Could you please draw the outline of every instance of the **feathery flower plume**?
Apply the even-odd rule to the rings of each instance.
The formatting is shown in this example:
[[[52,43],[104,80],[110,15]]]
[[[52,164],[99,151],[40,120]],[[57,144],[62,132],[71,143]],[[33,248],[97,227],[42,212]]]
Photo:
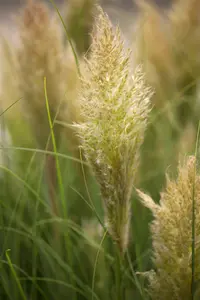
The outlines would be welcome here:
[[[137,1],[140,11],[140,19],[136,45],[136,63],[143,63],[147,74],[147,79],[149,84],[154,87],[156,92],[153,100],[157,107],[163,106],[169,101],[176,101],[177,104],[170,107],[170,115],[174,114],[174,119],[177,119],[181,126],[185,126],[192,116],[195,124],[198,122],[198,116],[196,113],[197,100],[196,102],[197,88],[197,81],[200,75],[200,61],[199,50],[200,40],[199,35],[200,21],[199,14],[200,2],[197,0],[178,0],[174,1],[170,10],[162,15],[154,5],[146,0]],[[182,96],[180,98],[180,91]]]
[[[199,117],[196,113],[196,109],[197,101],[196,101],[198,81],[200,74],[200,35],[199,37],[200,23],[199,13],[200,7],[200,1],[196,0],[176,0],[173,4],[171,9],[168,14],[169,22],[169,28],[171,35],[171,43],[173,50],[173,57],[176,68],[175,73],[177,86],[180,91],[184,91],[184,95],[188,101],[184,101],[184,103],[181,103],[179,107],[179,118],[181,122],[181,125],[186,125],[185,124],[190,117],[195,121],[195,126],[199,119]]]
[[[5,137],[9,136],[8,137],[9,145],[11,146],[10,141],[14,145],[19,144],[23,147],[33,147],[32,140],[32,136],[28,125],[21,108],[21,96],[18,84],[18,67],[17,52],[16,45],[7,41],[5,37],[2,42],[1,47],[2,62],[1,87],[1,99],[0,106],[1,114],[4,110],[6,112],[1,116],[3,124],[5,123],[7,129],[10,134],[5,133]],[[15,164],[17,159],[15,155]],[[7,152],[11,152],[8,149]],[[27,156],[29,155],[27,152]],[[23,159],[25,158],[23,155]],[[12,163],[13,166],[13,160]]]
[[[181,129],[184,124],[187,128],[187,123],[194,122],[196,128],[197,119],[195,115],[196,106],[191,101],[197,101],[193,93],[193,99],[188,99],[185,94],[191,83],[188,76],[188,70],[184,69],[189,58],[182,56],[182,50],[187,49],[192,40],[194,43],[194,33],[191,31],[192,38],[190,43],[187,34],[187,27],[181,22],[184,13],[184,21],[188,12],[182,2],[188,2],[194,9],[194,1],[186,0],[178,0],[173,4],[174,14],[174,24],[172,21],[172,10],[168,13],[163,13],[154,5],[146,0],[137,0],[140,11],[139,25],[136,46],[136,64],[143,63],[147,81],[155,90],[155,94],[152,100],[155,105],[152,111],[152,117],[156,119],[150,123],[144,144],[144,149],[148,148],[150,154],[147,158],[145,151],[141,153],[141,174],[146,173],[154,168],[154,175],[149,177],[145,182],[145,184],[154,196],[154,198],[159,198],[158,190],[161,188],[164,182],[164,176],[166,168],[170,163],[174,168],[177,164],[177,156],[178,147],[174,148],[181,137],[182,133]],[[178,6],[184,8],[184,10],[178,10]],[[191,20],[193,14],[189,13]],[[157,190],[155,187],[155,180],[157,185]],[[177,23],[177,29],[175,23],[175,19]],[[187,38],[183,41],[187,35]]]
[[[47,88],[49,105],[52,119],[57,115],[57,118],[63,120],[66,107],[66,101],[62,101],[65,99],[66,84],[65,79],[67,77],[66,58],[65,51],[62,40],[62,32],[55,20],[50,14],[46,5],[39,1],[28,0],[28,2],[23,11],[20,21],[19,27],[21,44],[18,50],[18,59],[20,63],[18,67],[18,78],[20,93],[23,98],[24,108],[29,116],[33,131],[36,135],[38,144],[43,147],[46,145],[50,130],[46,109],[44,94],[44,77],[47,77]],[[57,138],[59,135],[58,126],[55,126],[56,134]]]
[[[199,66],[200,62],[199,49],[199,45],[200,39],[199,35],[200,21],[199,16],[200,2],[197,0],[178,0],[172,5],[172,9],[170,10],[168,15],[170,23],[170,27],[174,44],[173,46],[175,52],[179,57],[178,64],[182,63],[182,68],[190,74],[190,76],[194,75],[194,79],[199,73]]]
[[[114,28],[106,14],[99,8],[99,14],[93,34],[92,39],[91,51],[89,59],[85,59],[85,70],[81,79],[80,98],[80,104],[83,120],[83,122],[75,125],[82,141],[82,145],[86,158],[90,164],[100,186],[102,196],[105,208],[106,225],[111,236],[116,243],[122,253],[127,249],[130,218],[130,200],[134,179],[138,164],[140,146],[143,141],[144,132],[147,124],[147,119],[150,109],[150,100],[152,93],[151,89],[146,86],[144,76],[140,67],[137,68],[133,77],[129,74],[130,51],[125,49],[119,28]]]
[[[196,234],[195,255],[195,281],[198,282],[200,278],[200,250],[198,238],[200,230],[200,175],[195,172],[196,164],[196,160],[194,156],[189,156],[185,161],[183,165],[179,165],[178,179],[175,182],[167,178],[167,182],[166,191],[161,194],[160,204],[156,204],[149,196],[138,191],[144,205],[152,211],[154,218],[151,228],[153,243],[153,261],[157,271],[150,271],[148,275],[149,281],[149,292],[153,299],[159,300],[178,300],[191,299],[192,262],[192,218],[193,196],[194,194],[196,219],[195,230]]]
[[[136,48],[135,62],[143,65],[146,76],[148,82],[155,90],[155,94],[153,98],[153,101],[157,108],[163,107],[170,98],[170,93],[172,92],[172,88],[174,84],[174,67],[172,57],[171,46],[169,42],[169,35],[166,29],[166,22],[164,22],[163,17],[157,7],[151,3],[144,0],[140,1],[136,1],[139,9],[139,19],[137,23]]]
[[[50,112],[52,120],[56,119],[70,123],[76,121],[76,110],[75,105],[66,100],[66,90],[70,88],[67,82],[70,75],[68,72],[72,66],[71,61],[66,48],[63,44],[62,29],[60,25],[50,13],[47,6],[43,3],[38,1],[29,0],[27,4],[23,10],[22,15],[19,21],[20,41],[20,46],[18,50],[18,58],[19,62],[18,69],[18,80],[20,95],[23,99],[23,109],[28,117],[33,132],[36,137],[36,141],[41,148],[45,148],[50,134],[50,128],[45,101],[44,86],[44,76],[47,80],[47,90]],[[56,175],[56,169],[55,158],[51,156],[47,156],[47,174],[49,185],[49,190],[52,201],[53,211],[57,214],[55,197]],[[55,123],[54,130],[57,146],[58,148],[64,128],[59,125]],[[69,132],[68,141],[73,136],[73,132],[70,127]],[[48,150],[52,150],[52,145],[50,142]],[[71,94],[68,92],[68,96]]]

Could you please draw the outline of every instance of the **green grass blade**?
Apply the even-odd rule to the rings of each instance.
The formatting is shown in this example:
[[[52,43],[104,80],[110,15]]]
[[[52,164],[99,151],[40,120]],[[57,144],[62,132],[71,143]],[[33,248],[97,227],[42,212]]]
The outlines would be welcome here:
[[[64,28],[65,32],[71,48],[72,50],[75,61],[77,68],[77,69],[79,76],[81,75],[79,63],[78,56],[76,52],[70,37],[65,23],[60,13],[58,8],[55,3],[54,0],[49,0],[52,4],[57,12],[58,15]]]
[[[85,172],[84,167],[82,161],[83,163],[82,153],[80,148],[80,156],[81,166],[84,182],[85,186],[89,201],[93,211],[99,222],[104,229],[105,230],[106,230],[105,226],[97,212],[93,202],[88,188]]]
[[[67,217],[67,208],[65,198],[64,188],[63,185],[61,171],[59,162],[57,154],[57,149],[56,140],[53,128],[53,123],[51,117],[49,104],[47,92],[47,88],[46,77],[44,79],[44,87],[46,106],[48,118],[51,134],[53,149],[56,154],[56,166],[58,183],[61,195],[62,206],[63,208],[64,217]]]
[[[99,248],[97,252],[97,254],[95,260],[93,275],[92,280],[92,298],[90,299],[94,300],[94,294],[95,278],[97,266],[98,261],[101,250],[101,248],[105,239],[107,235],[108,231],[106,230],[104,233],[104,234],[100,243]]]
[[[14,268],[13,267],[10,257],[8,253],[10,250],[10,249],[6,251],[6,257],[12,273],[14,278],[15,278],[17,285],[19,289],[19,291],[23,300],[27,300],[26,296],[21,285],[20,281]]]
[[[2,165],[0,165],[0,169],[4,170],[5,171],[9,174],[11,175],[25,186],[38,200],[47,210],[51,215],[50,207],[42,200],[42,199],[34,189],[19,176],[13,172],[13,171]]]
[[[13,146],[9,147],[1,147],[0,145],[0,149],[17,150],[21,151],[34,152],[44,154],[48,154],[54,156],[55,156],[66,159],[76,162],[80,163],[86,166],[89,166],[87,162],[81,161],[81,160],[71,156],[63,154],[58,152],[56,153],[52,151],[46,150],[35,148],[18,147]]]
[[[62,205],[63,215],[66,220],[68,216],[68,210],[65,199],[64,185],[63,184],[60,166],[59,160],[57,155],[55,159],[58,183]],[[44,87],[46,106],[47,112],[50,129],[52,139],[53,149],[55,153],[57,153],[57,149],[56,140],[53,128],[53,123],[51,117],[49,104],[48,100],[47,89],[47,85],[46,76],[44,79]],[[71,245],[70,235],[69,233],[69,229],[67,226],[66,233],[66,238],[64,239],[65,243],[65,250],[67,251],[67,255],[71,269],[73,267]],[[70,276],[71,280],[71,284],[75,284],[74,280]],[[74,299],[76,299],[76,292],[74,295]]]
[[[195,190],[196,172],[196,165],[195,163],[194,172],[194,178],[192,196],[192,273],[191,288],[191,292],[192,300],[196,299],[195,298],[195,255],[196,237],[196,214],[195,209],[196,211],[195,202]],[[195,156],[197,160],[198,151],[198,149],[200,130],[200,122],[199,122],[197,134],[195,152]]]
[[[0,117],[4,114],[17,103],[23,98],[20,98],[14,102],[10,105],[1,113],[0,112]]]

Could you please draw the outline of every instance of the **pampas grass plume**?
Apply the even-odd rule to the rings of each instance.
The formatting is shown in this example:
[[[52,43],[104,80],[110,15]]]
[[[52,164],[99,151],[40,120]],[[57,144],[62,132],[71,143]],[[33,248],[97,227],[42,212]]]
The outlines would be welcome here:
[[[158,300],[166,300],[170,299],[175,300],[180,299],[184,300],[191,299],[192,260],[192,216],[193,196],[194,194],[196,222],[195,227],[196,236],[195,253],[195,281],[198,282],[200,278],[200,251],[198,239],[200,228],[200,176],[198,172],[195,172],[196,166],[196,158],[190,155],[183,163],[179,165],[177,181],[167,178],[167,183],[165,191],[161,195],[160,204],[156,204],[149,196],[139,191],[138,192],[142,200],[143,204],[151,210],[153,214],[154,220],[151,225],[151,229],[153,244],[153,260],[156,270],[148,273],[149,283],[149,292],[152,298]]]
[[[85,60],[85,66],[83,75],[81,79],[80,96],[80,104],[83,120],[84,121],[76,125],[82,144],[86,159],[90,164],[100,186],[103,201],[105,209],[106,225],[111,236],[118,246],[122,254],[127,250],[130,222],[130,208],[131,204],[130,199],[135,175],[137,170],[139,157],[139,150],[143,140],[144,133],[147,123],[147,119],[150,109],[150,99],[152,95],[151,89],[146,86],[144,76],[140,67],[137,68],[132,78],[129,71],[130,58],[130,51],[125,49],[119,28],[114,28],[106,14],[99,7],[99,15],[93,32],[92,39],[91,52],[89,58]]]
[[[49,106],[52,120],[56,117],[58,119],[65,120],[65,113],[67,108],[67,104],[65,100],[67,69],[67,61],[66,51],[63,44],[62,37],[62,31],[59,23],[57,23],[45,4],[40,1],[35,1],[29,0],[23,9],[20,19],[19,17],[20,46],[18,49],[18,59],[20,63],[18,71],[18,82],[21,96],[23,97],[23,103],[26,114],[29,118],[32,129],[36,137],[38,145],[43,148],[45,147],[50,131],[46,108],[44,93],[44,77],[47,77],[47,89]],[[62,129],[58,126],[54,126],[55,134],[59,143],[60,134]]]

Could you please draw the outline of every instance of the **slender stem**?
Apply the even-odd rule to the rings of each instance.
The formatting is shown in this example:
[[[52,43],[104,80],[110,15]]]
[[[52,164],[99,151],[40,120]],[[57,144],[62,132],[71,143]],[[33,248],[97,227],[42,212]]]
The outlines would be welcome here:
[[[61,15],[57,6],[56,5],[54,0],[49,0],[52,4],[57,12],[57,13],[64,28],[66,35],[67,39],[69,42],[70,46],[72,50],[76,65],[79,76],[81,75],[80,69],[78,56],[74,47],[71,39],[69,34],[65,23]]]
[[[121,270],[122,260],[121,252],[120,254],[118,247],[116,247],[116,266],[115,270],[116,282],[116,300],[124,300],[122,296],[122,274]]]
[[[65,194],[62,176],[61,172],[60,163],[57,155],[55,157],[55,162],[54,159],[55,165],[54,165],[57,175],[58,186],[59,188],[61,201],[62,207],[63,219],[67,219],[68,217],[68,208],[66,204]],[[44,90],[46,105],[47,114],[48,118],[51,136],[52,140],[52,144],[53,150],[56,154],[58,153],[57,148],[56,138],[54,132],[54,126],[51,116],[48,98],[47,89],[47,81],[45,76],[44,78]],[[67,252],[67,258],[72,269],[73,269],[73,264],[72,247],[70,234],[69,229],[67,224],[66,233],[66,239],[64,236],[64,242],[65,248]],[[76,300],[78,295],[74,291],[73,295],[73,299]],[[71,285],[72,284],[76,285],[72,277],[70,276]]]
[[[192,211],[192,275],[191,288],[192,300],[194,300],[195,288],[195,199],[194,201],[195,193],[195,187],[193,187],[193,194]]]
[[[101,252],[103,243],[106,237],[108,232],[107,233],[107,229],[104,233],[101,241],[99,247],[96,257],[95,261],[93,274],[92,281],[92,300],[94,300],[94,292],[95,278],[97,266],[98,261],[100,253]]]
[[[192,196],[192,271],[191,288],[191,292],[192,300],[194,300],[195,296],[195,248],[196,238],[195,240],[196,234],[196,230],[195,226],[196,221],[195,208],[195,190],[196,172],[196,162],[195,160],[194,173],[194,178]],[[198,148],[200,129],[200,122],[199,122],[197,134],[196,144],[195,155],[196,160],[197,158]]]
[[[46,160],[47,158],[46,165],[46,175],[48,182],[49,191],[49,195],[51,203],[52,211],[55,216],[58,216],[59,214],[56,199],[55,188],[57,184],[56,171],[56,164],[55,157],[52,156],[47,154]]]
[[[9,248],[6,252],[6,257],[10,268],[13,276],[15,280],[21,296],[21,299],[26,300],[27,300],[26,296],[23,289],[21,285],[21,283],[14,268],[12,263],[8,252],[11,250]]]

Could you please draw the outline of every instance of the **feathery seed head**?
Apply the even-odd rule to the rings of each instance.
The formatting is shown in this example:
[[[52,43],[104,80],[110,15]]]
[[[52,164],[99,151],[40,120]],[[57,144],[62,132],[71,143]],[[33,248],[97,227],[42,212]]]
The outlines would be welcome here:
[[[176,79],[176,83],[179,90],[185,90],[184,93],[185,97],[189,97],[188,101],[183,102],[179,106],[179,117],[181,120],[181,122],[184,126],[186,120],[192,117],[195,122],[198,121],[198,115],[196,118],[195,112],[197,108],[198,101],[196,101],[197,95],[198,80],[200,75],[200,50],[200,36],[199,38],[200,20],[199,16],[200,2],[197,0],[177,0],[172,6],[172,8],[169,12],[168,19],[169,17],[169,29],[171,33],[171,43],[173,50],[173,57],[175,64],[176,68],[175,73]]]
[[[167,30],[166,21],[164,22],[163,18],[160,11],[152,4],[147,1],[143,0],[137,3],[139,8],[140,14],[138,25],[136,40],[136,64],[141,63],[143,64],[147,79],[148,83],[154,88],[156,93],[153,98],[153,101],[157,108],[164,106],[166,101],[166,97],[170,99],[169,93],[172,90],[174,82],[174,63],[173,65],[171,46],[169,42],[169,34]]]
[[[113,239],[118,245],[122,253],[127,249],[128,239],[130,216],[130,199],[134,178],[137,168],[139,156],[139,148],[142,143],[145,129],[147,124],[147,119],[150,108],[150,100],[152,93],[151,89],[146,86],[144,76],[141,67],[137,68],[133,77],[130,76],[129,69],[130,51],[125,49],[119,28],[114,29],[107,17],[100,8],[100,13],[93,33],[92,40],[91,51],[89,59],[85,59],[85,72],[81,79],[80,98],[80,105],[83,119],[82,123],[76,125],[86,157],[91,165],[100,186],[102,197],[104,201],[106,221],[108,230]]]
[[[47,88],[49,105],[52,119],[57,115],[57,118],[63,120],[66,104],[63,100],[65,99],[66,84],[65,79],[67,76],[67,59],[62,40],[62,31],[58,24],[50,14],[46,5],[39,1],[29,1],[23,10],[23,13],[19,21],[19,25],[21,42],[18,52],[18,58],[19,62],[18,69],[18,79],[19,89],[25,105],[26,112],[31,118],[32,127],[36,134],[39,144],[45,145],[49,134],[49,126],[46,109],[44,93],[44,77],[47,77]]]
[[[199,36],[200,20],[199,16],[200,2],[197,0],[186,0],[180,1],[180,0],[175,2],[169,14],[170,28],[171,32],[173,35],[172,39],[173,49],[176,56],[175,58],[182,68],[179,68],[180,72],[179,76],[190,76],[191,81],[195,79],[199,74],[199,67],[200,63],[199,48],[200,39]]]
[[[139,193],[144,205],[152,211],[154,218],[151,228],[154,254],[153,259],[157,271],[149,273],[149,291],[153,299],[164,300],[190,299],[191,294],[192,262],[192,252],[191,248],[192,240],[192,212],[193,194],[195,198],[196,230],[195,259],[195,277],[196,283],[200,278],[200,249],[197,242],[200,229],[200,175],[195,171],[196,167],[196,160],[194,156],[190,156],[185,160],[184,164],[179,166],[178,178],[175,182],[167,178],[167,182],[166,191],[161,194],[160,204],[155,204],[153,200],[148,196],[140,192]]]
[[[32,138],[31,134],[30,129],[27,125],[27,121],[25,118],[22,106],[21,107],[22,98],[21,100],[22,95],[19,86],[18,82],[19,78],[19,74],[18,70],[19,62],[17,54],[18,52],[16,45],[4,39],[1,46],[2,56],[3,57],[2,62],[2,67],[1,90],[1,106],[2,112],[6,110],[6,114],[3,115],[3,118],[5,118],[5,122],[12,137],[13,144],[20,144],[26,147],[31,146]],[[11,105],[10,109],[7,108]],[[21,134],[23,130],[23,135]]]

